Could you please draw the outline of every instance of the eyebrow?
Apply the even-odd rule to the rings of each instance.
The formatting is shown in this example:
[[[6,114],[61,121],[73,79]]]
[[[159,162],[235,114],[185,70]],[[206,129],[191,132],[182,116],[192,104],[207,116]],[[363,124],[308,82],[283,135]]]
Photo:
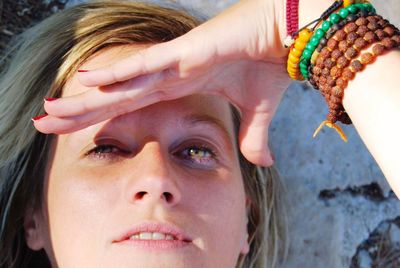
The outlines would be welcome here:
[[[233,139],[232,135],[231,134],[228,130],[225,123],[219,119],[215,117],[205,114],[189,114],[191,115],[184,116],[182,121],[187,124],[192,125],[196,125],[199,123],[207,124],[217,128],[223,135],[227,142],[228,141],[231,146],[234,146]]]

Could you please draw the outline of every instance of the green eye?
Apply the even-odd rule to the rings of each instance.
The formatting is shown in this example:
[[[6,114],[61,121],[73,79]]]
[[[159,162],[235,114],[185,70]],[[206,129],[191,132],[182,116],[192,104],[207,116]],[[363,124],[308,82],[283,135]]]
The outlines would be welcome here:
[[[192,148],[188,149],[188,155],[192,158],[198,160],[200,160],[207,157],[212,157],[212,153],[211,151],[207,149],[199,148],[193,147],[195,148]]]
[[[216,154],[213,149],[212,149],[207,146],[201,145],[202,146],[194,145],[190,145],[192,146],[187,146],[175,152],[174,154],[177,158],[189,163],[190,166],[202,168],[213,168],[218,162],[218,160]]]

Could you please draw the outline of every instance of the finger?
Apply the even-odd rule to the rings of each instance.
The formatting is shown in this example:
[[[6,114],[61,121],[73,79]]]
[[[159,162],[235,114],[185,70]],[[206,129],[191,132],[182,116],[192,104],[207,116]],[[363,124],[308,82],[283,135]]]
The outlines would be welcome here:
[[[154,45],[136,52],[131,56],[116,63],[108,67],[78,73],[78,80],[84,85],[89,87],[98,86],[103,86],[127,80],[138,76],[161,71],[174,66],[180,57],[180,53],[184,50],[180,46],[180,40],[176,39],[171,41]]]
[[[86,113],[82,115],[77,116],[63,117],[58,117],[49,115],[39,120],[34,121],[34,125],[37,130],[45,134],[51,134],[49,133],[60,134],[64,134],[80,130],[82,129],[109,119],[114,118],[120,115],[125,114],[131,111],[135,111],[160,101],[162,97],[162,93],[157,91],[135,102],[135,103],[124,106],[119,106],[114,109],[110,109],[109,111],[101,110],[97,110],[90,113]]]
[[[81,129],[93,124],[88,123],[92,119],[96,117],[92,114],[86,114],[81,116],[62,118],[55,117],[48,115],[38,120],[33,120],[34,127],[40,132],[44,134],[64,134],[80,130]]]
[[[50,115],[58,117],[63,117],[78,116],[98,110],[102,110],[106,113],[115,115],[115,110],[119,110],[121,114],[128,111],[123,110],[127,105],[135,102],[147,95],[152,94],[151,90],[155,90],[155,86],[162,83],[166,78],[165,72],[159,72],[154,74],[141,76],[121,83],[117,83],[106,87],[91,89],[83,93],[50,101],[45,101],[44,108],[46,112]]]
[[[169,92],[158,90],[138,99],[133,102],[127,102],[123,104],[119,103],[113,106],[107,107],[103,109],[98,109],[79,115],[58,117],[53,115],[49,115],[43,120],[41,119],[39,124],[35,122],[35,126],[40,132],[47,133],[63,134],[79,130],[102,121],[116,117],[127,113],[132,112],[162,101],[176,99],[190,94],[194,92],[194,89],[201,88],[190,84],[187,86],[180,86],[179,90],[172,90]]]
[[[272,119],[272,114],[266,113],[258,113],[254,111],[243,111],[241,125],[239,135],[239,139],[240,149],[242,153],[246,159],[254,164],[262,166],[269,166],[273,164],[273,160],[268,145],[268,126]]]

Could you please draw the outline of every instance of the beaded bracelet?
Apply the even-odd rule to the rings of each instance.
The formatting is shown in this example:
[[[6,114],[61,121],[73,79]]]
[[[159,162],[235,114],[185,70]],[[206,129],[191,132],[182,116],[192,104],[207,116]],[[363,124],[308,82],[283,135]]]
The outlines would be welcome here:
[[[377,32],[380,36],[380,40],[384,37],[378,27],[384,27],[389,23],[378,16],[370,16],[366,18],[362,17],[353,22],[348,23],[344,28],[336,32],[325,48],[321,51],[322,55],[319,59],[317,64],[312,63],[309,69],[310,74],[315,74],[318,76],[312,75],[310,77],[310,82],[315,88],[319,89],[314,80],[320,76],[321,72],[320,68],[326,67],[331,68],[333,67],[332,63],[337,63],[336,67],[342,69],[348,65],[349,61],[353,55],[367,44],[373,42],[376,34],[371,30],[377,30]],[[350,50],[348,50],[350,45],[354,47]],[[378,25],[376,26],[378,18],[380,20]],[[332,56],[330,60],[328,56]],[[366,25],[368,22],[368,28]]]
[[[339,32],[331,39],[328,46],[324,48],[318,60],[317,65],[312,68],[312,70],[314,80],[319,80],[318,87],[320,87],[322,92],[324,92],[325,86],[332,87],[335,85],[335,80],[341,73],[342,68],[346,71],[346,68],[349,64],[350,60],[358,56],[358,53],[367,45],[373,41],[381,40],[389,35],[385,31],[390,32],[389,37],[392,36],[395,28],[393,25],[388,26],[384,25],[375,25],[368,24],[370,32],[367,28],[364,23],[346,36],[345,31]],[[344,43],[344,46],[338,46],[338,40],[340,44]],[[373,17],[367,17],[370,19],[376,19]],[[356,20],[357,23],[364,20]],[[355,25],[354,23],[347,25],[350,26]],[[384,26],[385,30],[381,30]],[[356,35],[354,38],[352,34]],[[376,40],[375,35],[378,36]],[[375,32],[371,31],[375,29]]]
[[[336,47],[331,47],[333,53],[326,53],[327,48],[322,49],[324,52],[318,60],[318,66],[313,67],[314,79],[319,81],[317,83],[329,106],[329,113],[326,120],[322,122],[313,135],[315,137],[324,125],[333,128],[339,133],[343,140],[348,141],[340,127],[335,124],[336,120],[346,124],[351,124],[351,121],[344,109],[342,102],[344,91],[347,86],[348,81],[354,78],[356,72],[363,70],[364,66],[373,62],[375,58],[386,50],[388,50],[399,47],[400,43],[400,34],[398,29],[379,16],[370,16],[366,18],[360,18],[354,23],[350,23],[347,28],[354,28],[354,24],[359,26],[356,30],[348,33],[347,38],[353,33],[356,32],[358,36],[353,42],[353,36],[347,44],[349,46],[345,51],[342,46],[342,51]],[[375,44],[372,49],[372,53],[367,52],[358,57],[359,52],[371,44]],[[338,60],[345,58],[345,63]],[[346,37],[340,34],[345,42]],[[319,68],[324,66],[324,72]],[[338,56],[344,52],[343,56]],[[337,59],[335,65],[335,58]],[[324,56],[328,54],[328,57]]]
[[[353,14],[349,14],[346,18],[346,19],[341,21],[340,23],[333,25],[332,25],[331,29],[335,29],[333,33],[342,28],[346,23],[355,21],[356,20],[363,15],[359,12],[360,13]],[[315,65],[316,58],[317,58],[323,47],[327,46],[328,39],[326,37],[322,37],[319,42],[318,46],[316,48],[313,53],[310,61],[310,65]],[[331,33],[326,34],[330,37],[331,35],[332,37],[332,33]]]
[[[309,74],[308,69],[312,55],[314,51],[319,44],[321,38],[325,37],[325,35],[329,38],[328,34],[331,35],[336,31],[336,28],[340,28],[339,23],[341,22],[345,22],[346,17],[350,14],[356,14],[359,10],[371,13],[375,13],[375,10],[370,3],[356,3],[344,8],[340,9],[338,13],[334,13],[330,15],[329,19],[323,22],[321,26],[314,34],[311,38],[309,43],[306,46],[301,56],[300,63],[300,71],[302,75],[305,79],[309,79]],[[337,25],[336,27],[332,26]]]
[[[299,0],[287,0],[286,7],[286,18],[287,34],[288,36],[292,36],[298,29],[298,8]]]
[[[363,70],[365,66],[374,62],[375,58],[385,52],[400,47],[400,31],[376,13],[374,7],[369,3],[363,0],[345,0],[343,1],[336,1],[320,17],[294,33],[290,39],[296,38],[290,44],[290,49],[287,66],[288,73],[293,79],[300,80],[306,79],[317,89],[322,93],[329,107],[329,112],[325,121],[323,121],[314,133],[314,138],[324,125],[333,128],[338,132],[343,140],[347,141],[347,137],[339,126],[335,124],[338,120],[345,124],[352,124],[351,120],[344,108],[342,102],[348,82],[353,79],[356,73]],[[371,52],[361,52],[372,44]],[[306,28],[315,23],[311,29]]]
[[[299,30],[287,36],[284,43],[286,47],[290,47],[290,51],[288,57],[287,67],[289,75],[292,79],[300,80],[304,80],[300,72],[299,68],[299,64],[301,56],[308,42],[312,35],[313,30],[318,25],[315,25],[313,29],[307,29],[308,26],[314,23],[319,22],[327,17],[336,9],[341,6],[343,1],[335,1],[319,18],[311,22]]]
[[[344,0],[343,3],[343,7],[348,7],[348,6],[353,4],[356,2],[353,0]]]
[[[349,81],[354,78],[356,72],[362,71],[365,66],[374,62],[375,58],[386,51],[400,47],[400,31],[395,27],[378,15],[372,5],[361,0],[346,0],[335,2],[319,19],[315,20],[299,30],[291,36],[296,38],[290,46],[290,51],[288,59],[288,73],[293,79],[300,80],[308,79],[311,85],[320,91],[328,104],[329,110],[326,120],[322,122],[313,135],[314,138],[325,125],[334,129],[339,133],[343,140],[347,141],[347,137],[336,123],[336,120],[348,125],[352,123],[342,104],[345,89]],[[370,45],[374,45],[371,52],[360,53]],[[311,29],[306,28],[314,22],[319,22]]]
[[[298,67],[299,66],[300,58],[307,44],[311,37],[312,33],[309,29],[305,28],[306,29],[301,30],[299,34],[299,36],[296,40],[294,44],[290,49],[289,55],[288,56],[287,69],[289,76],[293,79],[298,80],[302,80],[300,71]]]
[[[299,64],[301,56],[302,55],[306,45],[308,45],[310,50],[310,45],[306,44],[310,41],[310,32],[313,32],[316,27],[319,26],[319,22],[327,18],[337,9],[341,6],[347,7],[351,5],[356,1],[364,1],[362,0],[354,0],[336,1],[317,19],[311,22],[298,31],[293,32],[294,28],[297,28],[298,24],[298,18],[297,14],[298,8],[298,0],[288,0],[286,8],[287,8],[286,12],[287,18],[286,22],[287,24],[287,30],[288,36],[285,41],[285,47],[291,47],[289,52],[287,65],[287,69],[289,76],[293,79],[300,80],[304,80],[304,78],[300,72],[299,68]],[[311,30],[307,28],[310,25],[317,22],[317,23]]]
[[[392,39],[384,39],[387,40],[384,45],[383,43],[376,44],[373,48],[374,52],[372,53],[367,52],[362,54],[360,60],[355,60],[351,62],[351,66],[348,72],[344,72],[341,79],[347,86],[347,82],[354,79],[356,72],[362,71],[365,67],[367,65],[373,62],[377,56],[381,55],[385,50],[389,50],[393,48],[400,48],[400,35],[396,35],[397,42]],[[329,113],[328,120],[323,121],[316,130],[313,135],[314,139],[324,126],[326,126],[335,129],[342,139],[347,142],[347,137],[339,126],[332,122],[333,119],[329,119]],[[342,109],[334,115],[335,119],[338,119],[344,123],[351,124],[351,121],[344,109]],[[341,100],[344,95],[344,89],[338,85],[333,88],[333,93],[334,97]],[[343,108],[343,105],[338,106]]]

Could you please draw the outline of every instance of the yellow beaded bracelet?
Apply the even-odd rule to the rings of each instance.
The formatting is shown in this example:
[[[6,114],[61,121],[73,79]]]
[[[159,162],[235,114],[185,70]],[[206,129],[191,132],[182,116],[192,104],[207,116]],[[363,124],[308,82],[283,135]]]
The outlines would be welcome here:
[[[322,19],[313,28],[312,30],[306,27],[301,30],[298,34],[296,38],[288,36],[287,40],[285,40],[285,46],[290,46],[290,50],[288,55],[287,66],[287,71],[289,75],[292,79],[299,80],[305,80],[301,72],[299,67],[301,56],[307,44],[310,40],[313,35],[314,31],[322,22]],[[344,0],[336,2],[343,7],[347,7],[355,3],[370,2],[367,0]],[[311,58],[311,62],[314,63],[319,53],[319,52],[315,50]],[[330,9],[332,11],[339,7],[338,4],[335,8],[334,4]]]
[[[295,43],[291,45],[287,63],[287,70],[289,75],[292,79],[299,80],[304,80],[301,75],[299,67],[299,64],[301,55],[310,39],[313,33],[312,33],[310,29],[306,28],[305,28],[299,32],[298,38],[296,38]]]
[[[353,4],[354,4],[355,0],[343,0],[343,7],[347,7]]]

